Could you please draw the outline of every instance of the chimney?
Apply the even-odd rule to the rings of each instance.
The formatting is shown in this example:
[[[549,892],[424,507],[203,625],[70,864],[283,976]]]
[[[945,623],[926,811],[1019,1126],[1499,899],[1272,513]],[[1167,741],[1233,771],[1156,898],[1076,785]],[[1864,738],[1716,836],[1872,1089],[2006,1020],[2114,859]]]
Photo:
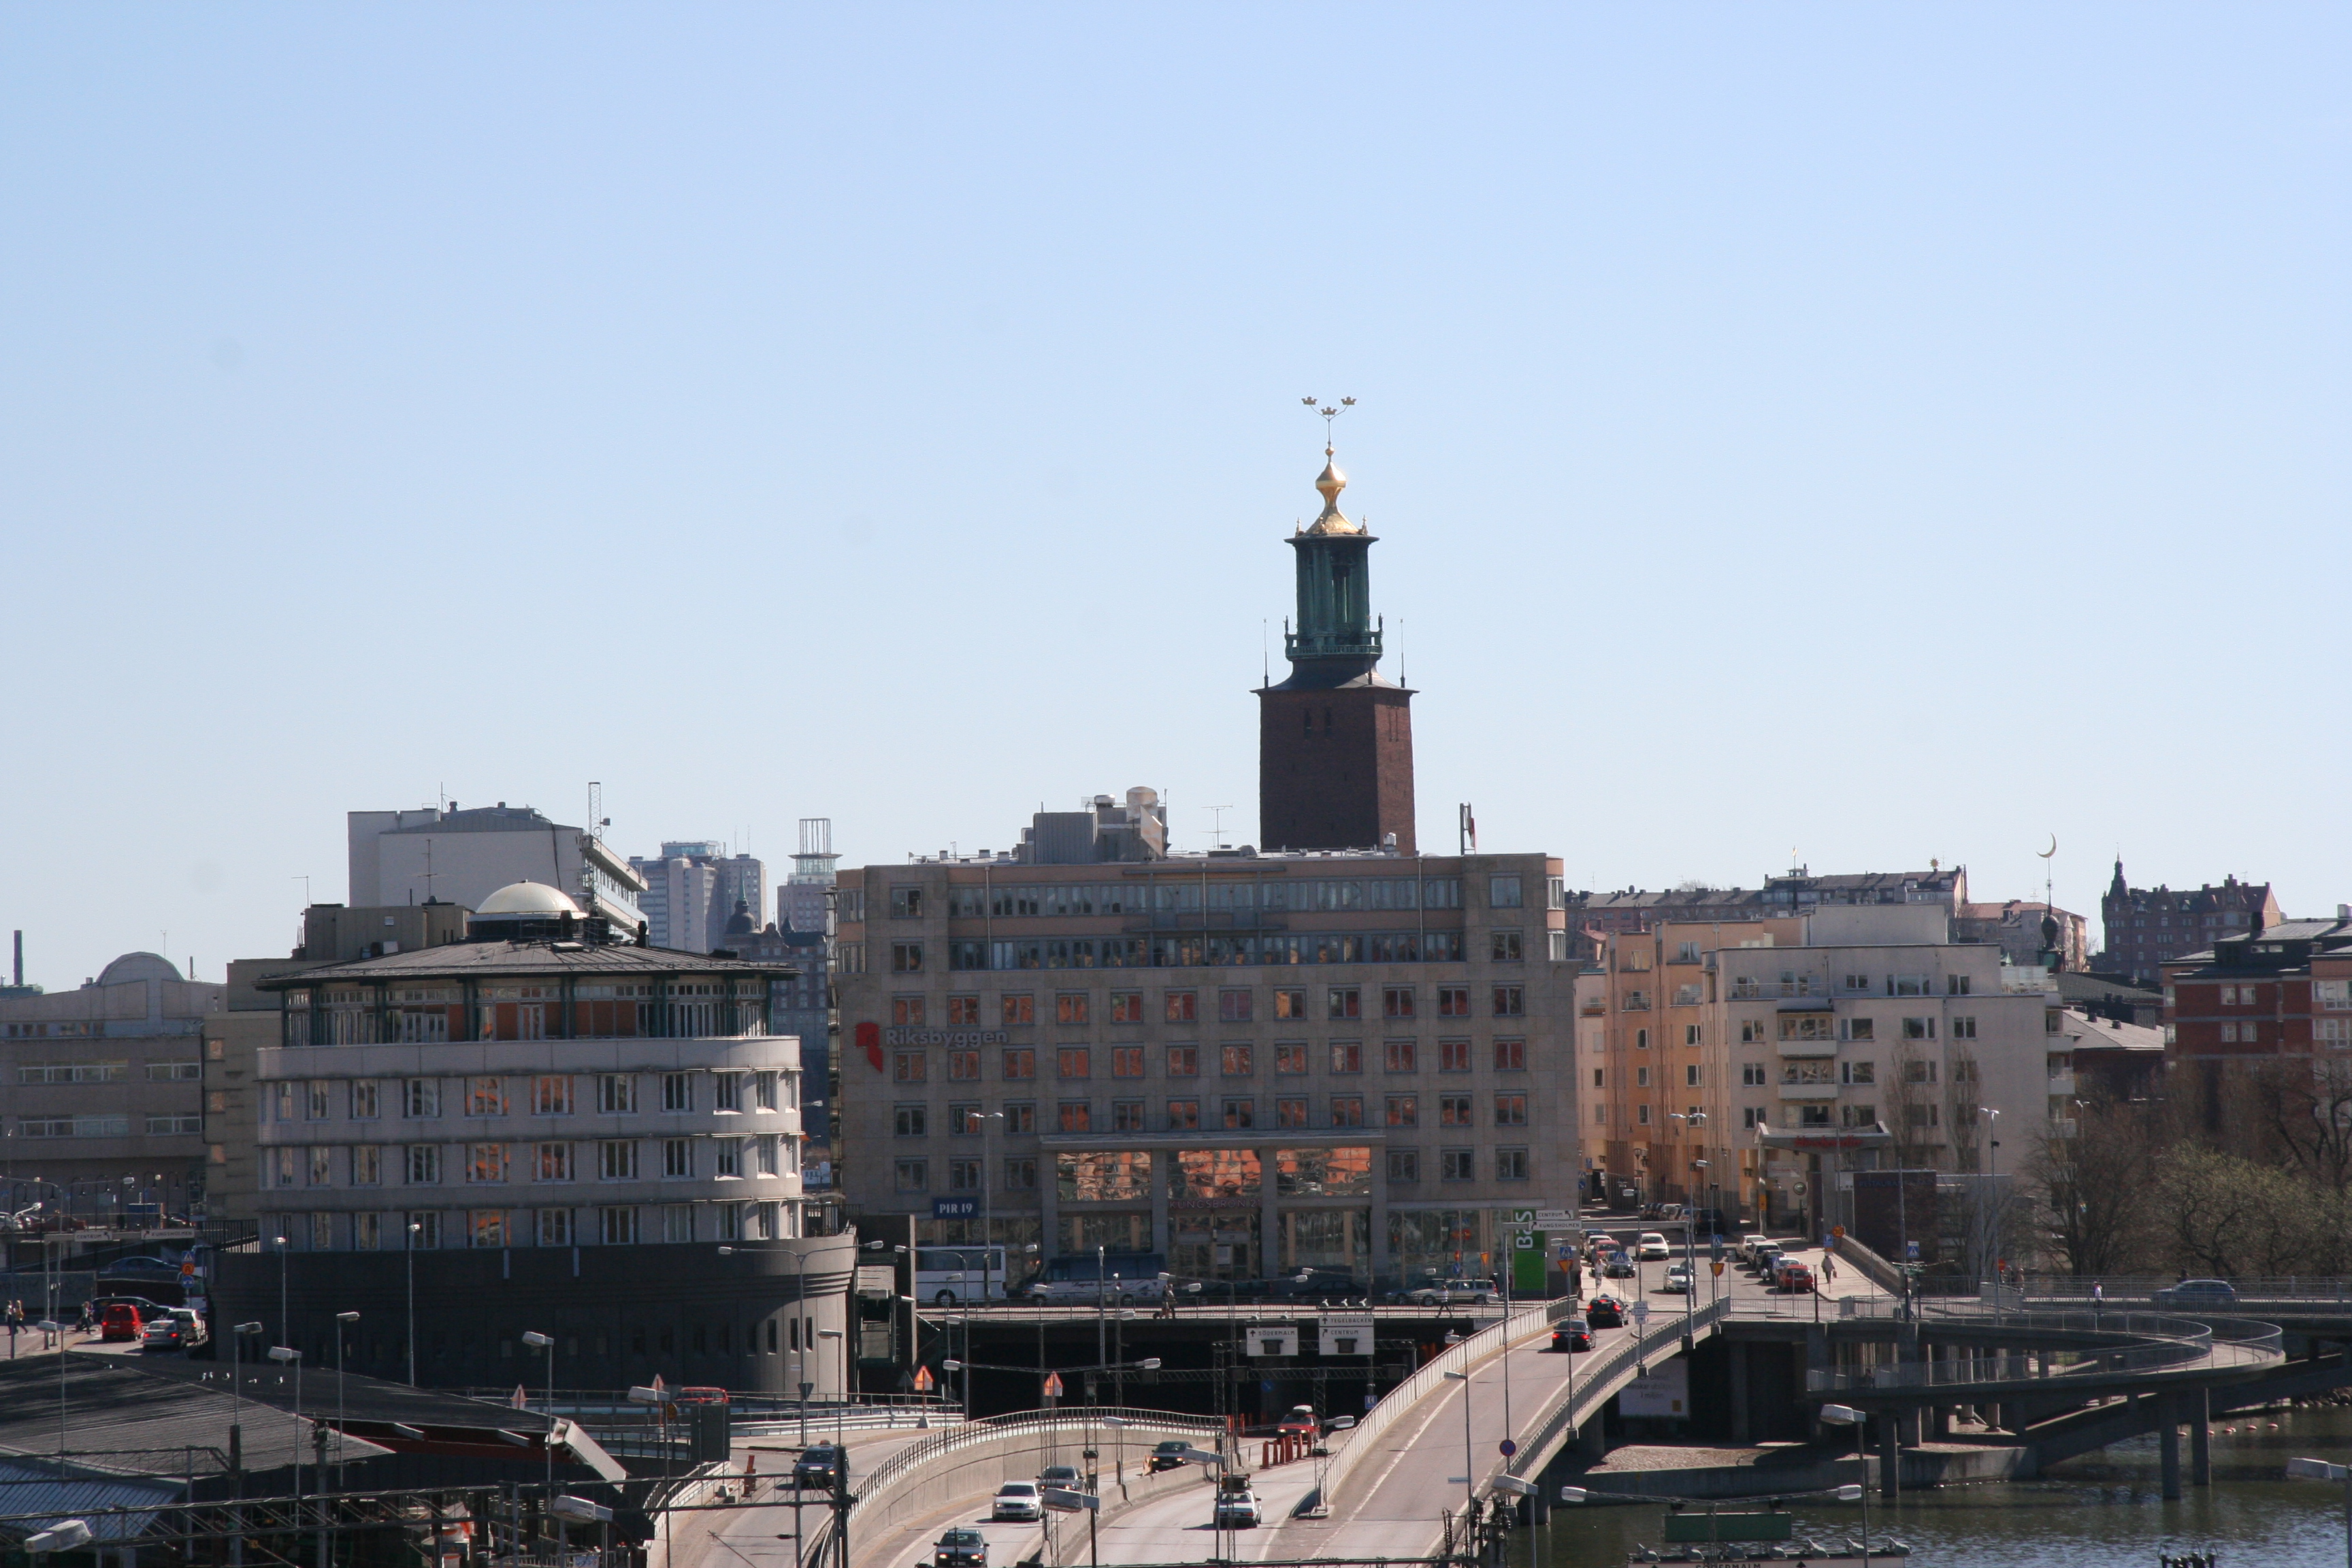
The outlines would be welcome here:
[[[20,929],[14,931],[14,985],[21,988],[24,984],[24,972],[23,934]]]

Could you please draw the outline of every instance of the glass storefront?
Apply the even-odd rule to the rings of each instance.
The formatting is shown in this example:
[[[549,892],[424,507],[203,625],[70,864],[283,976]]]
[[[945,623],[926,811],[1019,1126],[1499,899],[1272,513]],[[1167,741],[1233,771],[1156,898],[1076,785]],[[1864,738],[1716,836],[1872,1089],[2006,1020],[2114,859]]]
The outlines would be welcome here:
[[[1149,1202],[1151,1193],[1151,1153],[1127,1150],[1057,1153],[1055,1158],[1058,1196],[1063,1201]]]
[[[1370,1196],[1372,1189],[1371,1152],[1368,1147],[1282,1149],[1276,1151],[1276,1194],[1285,1197],[1336,1197]]]
[[[1198,1200],[1226,1199],[1256,1199],[1262,1189],[1261,1162],[1256,1149],[1212,1149],[1178,1151],[1171,1188],[1171,1198]]]
[[[1285,1211],[1280,1216],[1282,1233],[1279,1263],[1283,1270],[1308,1268],[1347,1272],[1360,1279],[1370,1279],[1371,1220],[1369,1207]]]
[[[1494,1223],[1497,1211],[1472,1209],[1391,1210],[1388,1216],[1390,1260],[1401,1282],[1410,1287],[1433,1277],[1483,1277],[1495,1273],[1492,1246],[1499,1228]]]
[[[1260,1215],[1255,1209],[1189,1210],[1171,1215],[1171,1270],[1179,1279],[1236,1280],[1257,1277],[1260,1256]],[[1204,1305],[1215,1300],[1214,1291],[1210,1289],[1196,1299]]]

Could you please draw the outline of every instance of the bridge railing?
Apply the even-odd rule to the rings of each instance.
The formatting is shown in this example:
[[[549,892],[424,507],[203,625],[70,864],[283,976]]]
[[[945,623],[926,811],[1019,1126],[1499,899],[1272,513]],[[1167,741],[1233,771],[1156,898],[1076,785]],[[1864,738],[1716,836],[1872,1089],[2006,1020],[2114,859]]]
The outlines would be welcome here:
[[[2213,1302],[2202,1298],[2182,1302],[2175,1310],[2225,1312],[2254,1310],[2264,1305],[2281,1302],[2340,1303],[2352,1311],[2352,1279],[2332,1277],[2234,1278],[2229,1281],[2238,1299],[2235,1302]],[[2096,1288],[2110,1303],[2129,1304],[2152,1300],[2182,1283],[2176,1279],[2158,1277],[2076,1277],[2028,1275],[2022,1285],[2028,1300],[2089,1303]]]
[[[1721,1299],[1686,1317],[1679,1313],[1617,1343],[1607,1352],[1574,1369],[1564,1396],[1502,1468],[1505,1473],[1523,1477],[1546,1458],[1555,1443],[1570,1432],[1578,1429],[1597,1407],[1615,1392],[1609,1385],[1630,1367],[1637,1367],[1652,1356],[1669,1350],[1678,1350],[1682,1336],[1718,1323],[1730,1309],[1730,1300]]]
[[[2277,1326],[2243,1321],[2221,1327],[2166,1314],[2105,1310],[2009,1312],[2000,1316],[2001,1327],[2026,1334],[2060,1332],[2122,1336],[2147,1342],[2131,1346],[2038,1351],[1852,1369],[1815,1369],[1807,1373],[1810,1393],[1951,1387],[2156,1372],[2213,1361],[2245,1365],[2278,1355],[2283,1337]],[[1981,1321],[1990,1313],[1950,1311],[1930,1315]]]

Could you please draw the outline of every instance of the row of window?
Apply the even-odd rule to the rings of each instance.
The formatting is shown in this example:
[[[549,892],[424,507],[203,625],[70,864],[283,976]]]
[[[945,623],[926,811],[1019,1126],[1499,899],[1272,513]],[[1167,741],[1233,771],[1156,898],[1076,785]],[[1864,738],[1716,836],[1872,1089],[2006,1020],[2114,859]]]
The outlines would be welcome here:
[[[1471,1183],[1479,1180],[1479,1151],[1468,1146],[1438,1149],[1438,1180],[1448,1183]],[[1531,1179],[1531,1151],[1526,1146],[1497,1147],[1490,1152],[1492,1179],[1498,1182],[1524,1182]],[[984,1163],[972,1157],[940,1160],[949,1192],[981,1192],[984,1182]],[[894,1162],[895,1186],[899,1193],[917,1194],[931,1191],[933,1160],[910,1156]],[[1392,1147],[1385,1152],[1386,1176],[1391,1184],[1415,1184],[1422,1180],[1422,1150]],[[1037,1161],[1030,1156],[1006,1158],[1001,1167],[1002,1191],[1035,1192],[1038,1183]]]
[[[955,972],[1277,966],[1369,963],[1463,963],[1472,950],[1463,931],[1405,931],[1361,933],[1276,933],[1175,931],[1153,935],[982,940],[960,939],[946,942],[947,968]],[[927,944],[919,941],[889,943],[890,973],[909,974],[929,973]],[[1491,963],[1520,963],[1527,944],[1522,931],[1488,931],[1482,951]],[[863,943],[839,943],[839,962],[844,973],[865,973]],[[1568,960],[1566,931],[1549,932],[1549,958],[1555,963]]]
[[[1051,1049],[1058,1079],[1090,1079],[1098,1062],[1107,1063],[1110,1079],[1147,1078],[1147,1046],[1064,1046]],[[1366,1070],[1363,1041],[1333,1041],[1319,1048],[1306,1042],[1276,1042],[1268,1052],[1276,1076],[1305,1076],[1318,1057],[1334,1075],[1355,1075]],[[1223,1078],[1255,1077],[1262,1056],[1253,1043],[1228,1043],[1210,1048]],[[1165,1078],[1180,1079],[1202,1076],[1202,1046],[1186,1042],[1158,1047]],[[1030,1047],[1005,1047],[996,1054],[1000,1078],[1014,1081],[1036,1079],[1039,1050]],[[943,1052],[947,1081],[980,1081],[983,1076],[983,1051],[960,1047]],[[1407,1039],[1381,1042],[1382,1068],[1392,1075],[1420,1071],[1419,1041]],[[928,1082],[933,1074],[929,1051],[903,1050],[893,1053],[892,1081],[902,1083]],[[1436,1041],[1435,1064],[1440,1072],[1470,1072],[1474,1043],[1465,1038]],[[1522,1038],[1500,1038],[1491,1042],[1491,1063],[1496,1072],[1527,1071],[1527,1042]]]
[[[1322,1122],[1313,1121],[1308,1096],[1276,1096],[1273,1101],[1274,1128],[1302,1129],[1315,1125],[1351,1129],[1368,1125],[1365,1095],[1328,1096]],[[1528,1126],[1529,1096],[1523,1092],[1503,1092],[1491,1096],[1492,1126],[1507,1128]],[[950,1136],[980,1136],[991,1114],[976,1102],[949,1104],[943,1128]],[[1436,1095],[1436,1125],[1465,1128],[1476,1125],[1475,1097],[1468,1094]],[[898,1137],[918,1138],[931,1135],[931,1109],[927,1103],[907,1102],[893,1107],[893,1131]],[[1185,1097],[1165,1100],[1160,1131],[1195,1131],[1202,1127],[1201,1100]],[[1067,1134],[1097,1131],[1092,1100],[1056,1101],[1055,1131]],[[1421,1125],[1421,1095],[1385,1095],[1379,1110],[1389,1128],[1412,1128]],[[1149,1132],[1147,1100],[1113,1100],[1107,1131],[1114,1132]],[[1228,1130],[1255,1130],[1258,1102],[1255,1097],[1226,1097],[1217,1102],[1218,1124]],[[1032,1134],[1037,1131],[1037,1102],[1007,1102],[1000,1112],[1008,1134]]]
[[[281,1215],[268,1217],[269,1235],[310,1250],[434,1250],[449,1247],[555,1247],[782,1238],[791,1231],[778,1203],[756,1202],[695,1205],[613,1205],[583,1210],[574,1208],[431,1210],[383,1213]],[[703,1235],[697,1236],[696,1209],[704,1212]]]
[[[468,1184],[566,1183],[576,1180],[632,1181],[655,1177],[666,1179],[771,1177],[797,1172],[798,1144],[793,1139],[755,1137],[603,1141],[583,1146],[562,1141],[520,1145],[499,1143],[276,1147],[264,1151],[271,1186],[378,1186],[390,1178],[411,1185],[439,1184],[451,1175]]]
[[[1461,909],[1464,888],[1460,878],[1403,878],[1357,879],[1212,879],[1185,877],[1109,884],[1059,883],[997,886],[955,885],[946,890],[947,914],[954,919],[1057,918],[1250,911],[1342,912],[1368,910]],[[892,919],[920,919],[927,913],[927,889],[908,884],[889,889],[889,912]],[[1515,874],[1488,877],[1489,908],[1520,908],[1525,904],[1522,879]],[[862,906],[841,919],[863,919]]]
[[[1829,976],[1784,968],[1776,977],[1744,975],[1730,979],[1729,998],[1735,1000],[1841,994],[1854,995],[1881,994],[1893,997],[1930,996],[1938,993],[1935,975],[1925,973],[1886,974],[1882,980],[1868,973],[1848,973],[1837,977],[1833,989]],[[1944,975],[1941,993],[1948,995],[1971,995],[1974,977],[1963,973]],[[1690,1002],[1696,1003],[1696,986],[1685,986],[1680,992],[1693,993]]]
[[[405,1043],[446,1043],[456,1038],[487,1041],[541,1040],[562,1035],[566,1016],[560,1002],[482,1003],[469,1015],[462,1005],[382,1007],[371,999],[310,1007],[289,1005],[281,1016],[281,1043],[289,1047]],[[570,1016],[570,1037],[733,1038],[765,1035],[764,1008],[751,1001],[738,1007],[730,1023],[726,1004],[714,1002],[578,1002]],[[470,1026],[470,1033],[460,1036],[454,1031]]]
[[[1379,987],[1376,1002],[1369,988],[1352,985],[1325,987],[1320,1016],[1340,1022],[1372,1016],[1408,1020],[1423,1016],[1423,1004],[1417,986],[1402,984]],[[1052,994],[1048,1016],[1058,1026],[1087,1026],[1098,1021],[1138,1026],[1150,1021],[1145,991],[1108,992],[1098,1013],[1094,992],[1074,991]],[[1166,1024],[1192,1024],[1209,1016],[1207,998],[1198,989],[1180,988],[1157,992],[1157,1018]],[[1248,1023],[1259,1020],[1258,992],[1249,988],[1224,988],[1214,993],[1215,1018],[1221,1023]],[[1034,1025],[1041,1015],[1035,993],[1001,993],[995,999],[996,1022],[1004,1027]],[[1435,986],[1427,1005],[1435,1017],[1473,1016],[1472,988],[1465,985]],[[1309,992],[1302,988],[1275,988],[1270,994],[1270,1009],[1263,1016],[1275,1020],[1310,1019]],[[956,994],[944,999],[950,1026],[982,1026],[985,1012],[980,994]],[[892,1023],[897,1026],[928,1026],[928,997],[910,994],[891,998]],[[1491,1013],[1517,1016],[1524,1012],[1524,990],[1516,986],[1494,986],[1487,996]]]
[[[97,1139],[131,1137],[133,1118],[119,1114],[39,1118],[19,1117],[16,1135],[29,1139]],[[143,1131],[149,1136],[200,1134],[204,1130],[200,1114],[152,1114],[143,1117]]]
[[[639,1074],[588,1074],[584,1091],[581,1075],[540,1075],[512,1079],[493,1076],[460,1079],[452,1102],[465,1118],[500,1118],[511,1114],[517,1103],[533,1116],[569,1116],[591,1107],[595,1114],[626,1114],[656,1108],[642,1101]],[[336,1117],[336,1085],[342,1085],[341,1110],[346,1120],[380,1120],[389,1097],[397,1116],[406,1119],[436,1119],[444,1115],[444,1079],[419,1079],[397,1080],[358,1079],[278,1080],[270,1086],[271,1118],[279,1122],[328,1121]],[[693,1112],[698,1107],[697,1079],[709,1078],[710,1108],[715,1113],[765,1112],[797,1108],[797,1075],[772,1070],[751,1071],[680,1071],[655,1075],[657,1109],[664,1113]]]
[[[17,1081],[20,1086],[128,1082],[131,1064],[125,1060],[18,1064]],[[203,1076],[200,1060],[161,1060],[143,1063],[144,1079],[150,1082],[199,1081]]]

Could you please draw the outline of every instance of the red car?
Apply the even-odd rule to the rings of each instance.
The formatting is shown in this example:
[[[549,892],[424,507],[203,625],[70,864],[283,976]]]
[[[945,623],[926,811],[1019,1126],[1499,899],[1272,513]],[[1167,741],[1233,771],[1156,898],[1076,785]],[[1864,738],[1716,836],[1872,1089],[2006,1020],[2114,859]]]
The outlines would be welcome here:
[[[1817,1286],[1813,1273],[1807,1264],[1791,1259],[1784,1259],[1778,1264],[1776,1283],[1782,1290],[1792,1293],[1813,1291]]]
[[[145,1321],[137,1309],[126,1303],[116,1303],[106,1308],[101,1318],[101,1342],[139,1342]]]

